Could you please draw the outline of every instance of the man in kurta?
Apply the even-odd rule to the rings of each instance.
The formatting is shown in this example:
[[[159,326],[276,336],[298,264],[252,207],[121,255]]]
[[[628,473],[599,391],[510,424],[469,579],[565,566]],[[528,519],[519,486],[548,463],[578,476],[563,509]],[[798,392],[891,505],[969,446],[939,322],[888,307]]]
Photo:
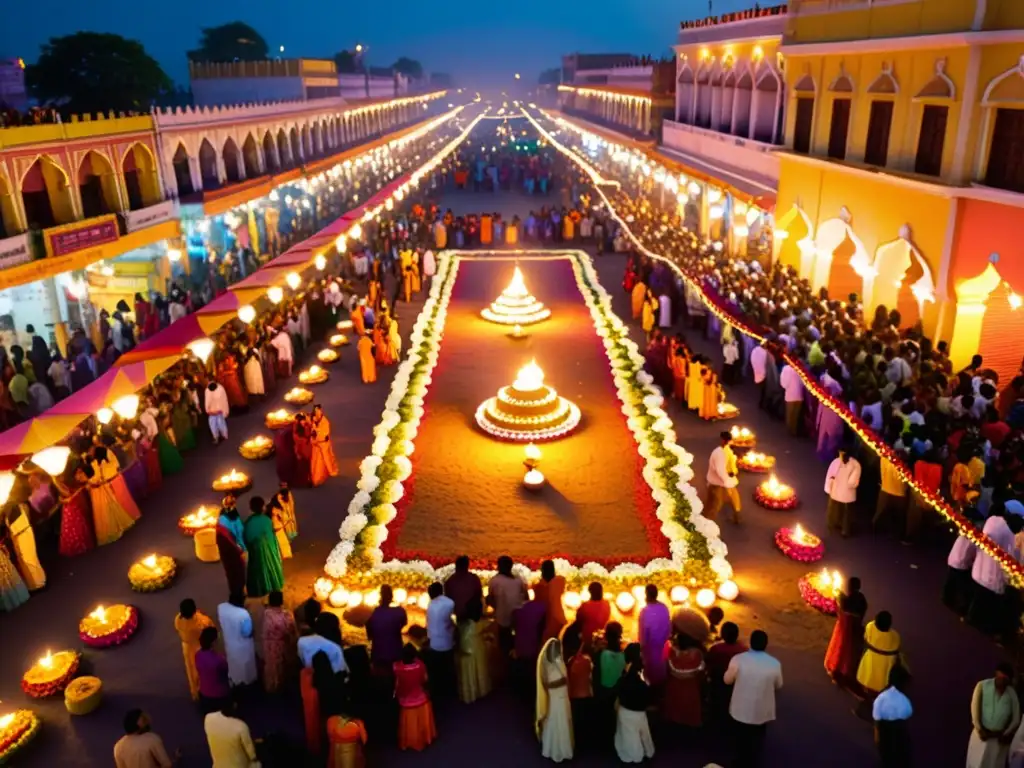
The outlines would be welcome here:
[[[360,336],[357,348],[359,356],[361,373],[363,383],[372,383],[376,381],[376,364],[374,358],[374,345],[370,336],[364,332]]]
[[[645,590],[646,606],[640,611],[638,633],[642,651],[645,677],[652,686],[659,686],[664,682],[666,674],[665,645],[672,633],[672,624],[668,608],[665,604],[658,601],[658,587],[650,583]]]
[[[1012,686],[1013,668],[1005,662],[997,665],[995,677],[981,681],[975,687],[971,705],[973,729],[969,740],[966,764],[967,768],[1003,768],[1007,763],[1011,741],[1020,722],[1021,716],[1018,697]]]
[[[258,674],[255,650],[253,620],[245,606],[245,596],[240,593],[232,593],[228,601],[218,606],[217,616],[221,629],[228,666],[228,677],[232,686],[249,685],[257,681]]]
[[[281,555],[271,519],[265,512],[265,503],[262,497],[256,496],[250,500],[251,516],[245,521],[244,534],[248,555],[246,584],[249,597],[254,598],[267,596],[270,592],[283,590],[284,579]]]

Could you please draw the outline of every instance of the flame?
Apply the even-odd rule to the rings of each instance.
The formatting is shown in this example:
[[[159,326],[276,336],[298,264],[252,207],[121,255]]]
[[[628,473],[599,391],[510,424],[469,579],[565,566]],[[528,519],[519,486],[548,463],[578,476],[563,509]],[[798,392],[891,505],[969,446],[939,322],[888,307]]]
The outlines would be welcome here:
[[[793,532],[792,537],[796,542],[803,543],[806,538],[806,534],[802,528],[801,524],[797,524]]]
[[[515,390],[526,392],[535,391],[541,389],[544,384],[544,373],[535,360],[531,360],[528,364],[519,370],[513,386]]]
[[[532,442],[525,447],[525,455],[528,460],[535,461],[539,460],[542,454],[540,449]]]
[[[0,731],[7,729],[13,722],[15,718],[15,713],[10,713],[0,718]]]
[[[147,557],[142,560],[143,565],[151,569],[156,569],[157,565],[157,558],[155,554],[154,554]]]
[[[53,664],[53,657],[51,651],[48,649],[45,656],[38,661],[39,665],[47,669],[52,668]]]
[[[92,618],[104,624],[107,622],[106,611],[104,607],[100,605],[90,614],[90,618]]]
[[[525,285],[525,281],[520,269],[517,264],[514,270],[513,277],[509,285],[504,292],[504,295],[515,298],[524,298],[530,295]]]

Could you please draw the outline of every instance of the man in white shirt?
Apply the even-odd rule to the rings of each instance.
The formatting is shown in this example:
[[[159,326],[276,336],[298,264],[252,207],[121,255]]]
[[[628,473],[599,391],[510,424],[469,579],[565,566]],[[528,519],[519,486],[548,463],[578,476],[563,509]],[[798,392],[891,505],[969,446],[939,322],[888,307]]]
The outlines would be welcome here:
[[[804,396],[804,384],[798,372],[788,364],[783,367],[779,381],[785,393],[785,408],[787,428],[791,435],[798,437]]]
[[[433,689],[440,698],[451,697],[455,691],[455,644],[454,601],[444,594],[443,584],[435,581],[427,590],[431,599],[426,611],[426,618],[429,647],[424,655]]]
[[[291,336],[286,331],[282,330],[274,335],[270,342],[277,352],[278,358],[278,372],[283,379],[291,376],[293,356],[293,348]]]
[[[907,722],[913,714],[913,709],[910,701],[902,691],[909,681],[909,674],[903,666],[897,664],[889,674],[889,686],[875,698],[872,709],[872,714],[875,726],[875,740],[883,768],[900,768],[911,765],[909,736]]]
[[[256,682],[258,678],[258,671],[255,650],[253,619],[245,607],[245,596],[240,593],[232,593],[228,601],[219,605],[217,611],[217,616],[221,629],[228,666],[228,677],[232,686],[249,685]]]
[[[213,380],[208,386],[205,395],[205,411],[208,417],[209,427],[213,437],[213,441],[215,445],[222,440],[228,440],[228,432],[226,420],[230,409],[228,398],[224,386]]]
[[[829,531],[839,531],[844,538],[850,536],[850,520],[849,505],[856,501],[856,492],[861,476],[861,466],[857,460],[851,457],[846,450],[841,449],[837,458],[833,460],[828,469],[824,489],[829,497],[827,508],[827,527]]]
[[[745,768],[756,768],[760,763],[767,724],[776,718],[775,692],[782,688],[783,682],[780,662],[765,652],[768,644],[768,634],[762,630],[756,630],[751,634],[749,651],[737,655],[732,658],[723,678],[725,684],[734,686],[729,708],[729,712],[736,728],[737,756],[736,765]]]
[[[256,750],[247,724],[237,717],[237,705],[234,699],[229,697],[220,710],[207,714],[204,721],[204,727],[211,755],[213,768],[260,768],[261,764],[257,757]]]
[[[713,450],[710,457],[707,478],[707,495],[704,506],[704,516],[713,521],[727,499],[733,509],[732,519],[734,523],[740,523],[741,501],[737,490],[738,482],[738,469],[735,456],[730,447],[731,435],[730,431],[722,431],[720,435],[721,445]]]
[[[180,301],[172,300],[169,305],[168,309],[169,323],[173,324],[173,323],[187,315],[186,307]]]
[[[509,652],[512,647],[512,614],[528,600],[528,589],[524,581],[512,573],[513,561],[511,557],[504,555],[497,559],[497,574],[488,581],[487,603],[495,608],[495,620],[499,628],[499,638],[502,648]]]
[[[314,621],[314,634],[300,637],[297,642],[297,652],[303,667],[308,668],[312,667],[313,657],[319,652],[323,651],[331,662],[332,669],[336,674],[349,672],[342,647],[319,632],[326,630],[328,624],[338,623],[328,615],[320,614]]]
[[[1000,562],[982,550],[977,550],[971,569],[971,576],[974,582],[974,593],[967,616],[967,621],[985,632],[998,635],[1007,629],[1010,619],[1004,598],[1006,583],[1006,574]],[[997,546],[1012,557],[1017,558],[1015,538],[1004,517],[1005,511],[1000,504],[993,507],[993,514],[987,519],[983,528],[983,534]]]
[[[749,357],[750,365],[752,370],[754,381],[758,391],[759,401],[759,407],[764,408],[764,398],[766,383],[766,368],[768,360],[768,352],[765,346],[767,339],[752,350]]]

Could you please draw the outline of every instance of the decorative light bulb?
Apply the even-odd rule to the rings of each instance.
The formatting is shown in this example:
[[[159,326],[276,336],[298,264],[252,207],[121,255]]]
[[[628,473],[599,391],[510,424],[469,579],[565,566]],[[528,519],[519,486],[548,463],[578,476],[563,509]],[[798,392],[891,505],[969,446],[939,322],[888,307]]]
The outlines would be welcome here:
[[[137,413],[140,400],[139,395],[135,394],[130,394],[122,397],[115,401],[112,405],[112,409],[121,418],[127,420],[133,419]]]
[[[190,351],[204,363],[207,361],[215,346],[214,341],[206,336],[192,341],[186,346]]]
[[[107,426],[112,420],[115,412],[111,409],[106,407],[102,407],[97,411],[96,416],[97,420],[102,424]]]
[[[271,286],[267,291],[267,298],[275,305],[280,303],[284,297],[283,289],[279,286]]]
[[[300,275],[296,272],[289,272],[285,278],[287,284],[293,291],[298,289],[300,286],[302,281]]]
[[[248,304],[240,306],[237,312],[237,316],[243,323],[248,324],[252,323],[256,316],[256,310]]]

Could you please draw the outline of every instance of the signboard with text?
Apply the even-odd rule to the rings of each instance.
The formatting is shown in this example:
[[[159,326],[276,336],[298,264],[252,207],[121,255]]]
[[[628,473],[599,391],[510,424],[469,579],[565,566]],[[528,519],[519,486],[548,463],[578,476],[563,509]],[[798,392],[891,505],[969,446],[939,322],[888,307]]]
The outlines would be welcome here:
[[[177,205],[175,201],[169,200],[136,210],[123,213],[127,232],[134,232],[176,218],[177,214]]]
[[[0,270],[17,266],[29,262],[33,257],[29,233],[25,233],[0,240]]]
[[[117,216],[113,214],[92,218],[86,221],[46,229],[43,234],[47,256],[61,256],[114,241],[120,238]]]

